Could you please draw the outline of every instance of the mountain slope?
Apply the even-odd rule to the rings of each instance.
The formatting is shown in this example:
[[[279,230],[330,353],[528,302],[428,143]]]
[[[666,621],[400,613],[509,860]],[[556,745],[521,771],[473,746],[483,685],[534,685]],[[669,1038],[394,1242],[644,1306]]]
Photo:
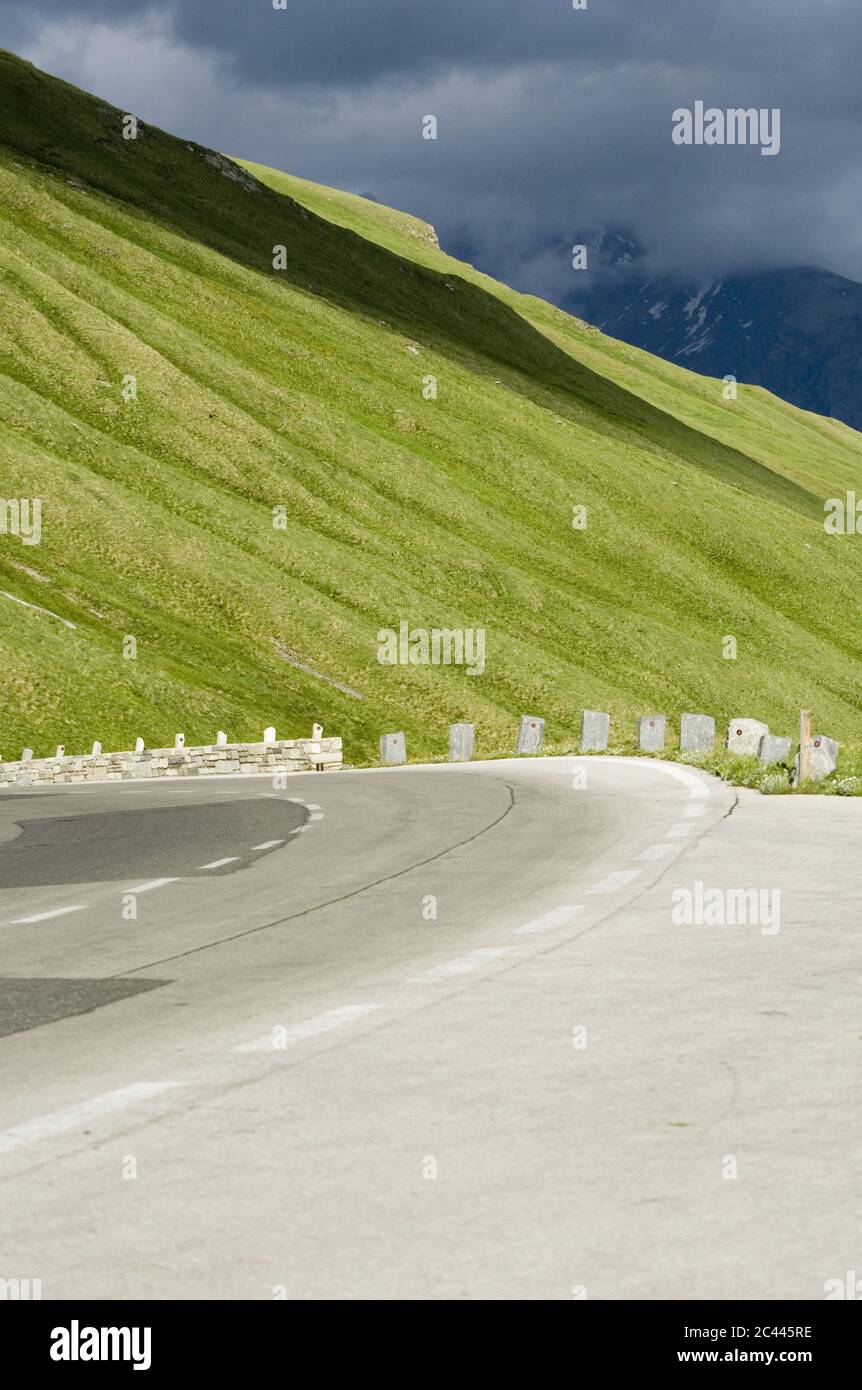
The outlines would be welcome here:
[[[839,419],[857,429],[862,428],[862,284],[815,268],[802,267],[743,275],[707,285],[681,285],[669,280],[639,280],[625,276],[621,281],[597,286],[581,305],[581,311],[603,331],[697,371],[719,377],[732,373],[742,382],[761,385],[802,408]]]
[[[614,341],[541,301],[522,297],[442,255],[425,225],[376,204],[231,161],[147,126],[124,141],[121,112],[0,53],[0,496],[44,499],[40,545],[0,534],[1,752],[128,745],[137,734],[162,745],[181,729],[189,741],[258,736],[266,722],[295,735],[319,717],[356,762],[373,755],[381,731],[405,727],[414,755],[442,752],[448,721],[476,719],[482,752],[509,751],[518,713],[545,713],[555,746],[571,742],[582,705],[608,709],[621,722],[649,709],[754,713],[788,729],[802,703],[840,738],[856,737],[862,696],[862,639],[856,618],[862,563],[858,538],[825,536],[822,500],[862,485],[862,439],[838,424],[802,414],[755,388],[726,403],[718,385]],[[404,619],[413,627],[485,628],[487,655],[483,676],[452,667],[379,665],[377,632]],[[587,530],[572,530],[572,506],[588,507]],[[723,636],[738,638],[737,660],[722,659]],[[284,246],[286,270],[273,270],[273,247]],[[428,376],[437,379],[437,400],[422,395]],[[134,375],[138,399],[122,396]]]

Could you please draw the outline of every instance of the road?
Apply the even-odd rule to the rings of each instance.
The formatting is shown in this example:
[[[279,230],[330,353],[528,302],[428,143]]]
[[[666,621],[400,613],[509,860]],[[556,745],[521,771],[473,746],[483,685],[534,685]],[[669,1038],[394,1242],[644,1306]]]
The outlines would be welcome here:
[[[859,1268],[860,905],[859,800],[757,796],[659,760],[557,758],[291,776],[280,792],[265,777],[84,786],[0,792],[0,1278],[41,1279],[43,1298],[428,1299],[822,1298],[825,1281]],[[675,891],[705,887],[780,890],[780,921],[717,925],[674,922]]]

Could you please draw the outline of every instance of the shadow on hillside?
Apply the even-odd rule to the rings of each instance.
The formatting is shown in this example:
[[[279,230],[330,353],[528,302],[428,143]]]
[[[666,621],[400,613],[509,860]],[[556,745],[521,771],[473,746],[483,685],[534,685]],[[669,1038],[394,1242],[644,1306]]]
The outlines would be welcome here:
[[[141,210],[173,230],[271,278],[275,274],[337,306],[387,324],[458,362],[486,361],[491,376],[506,366],[519,377],[506,383],[540,405],[669,452],[691,468],[808,516],[820,516],[820,505],[802,487],[729,446],[712,439],[571,358],[507,305],[471,282],[420,266],[317,216],[288,197],[263,186],[221,156],[141,123],[137,140],[122,139],[122,112],[0,50],[0,129],[8,146]],[[271,260],[276,244],[286,247],[287,269],[274,273]]]

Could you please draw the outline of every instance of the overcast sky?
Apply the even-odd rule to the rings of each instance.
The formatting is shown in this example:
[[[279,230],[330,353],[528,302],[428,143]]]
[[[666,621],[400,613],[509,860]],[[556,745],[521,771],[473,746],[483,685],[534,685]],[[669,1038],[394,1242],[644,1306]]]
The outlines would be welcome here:
[[[434,223],[445,247],[520,288],[560,300],[572,290],[571,245],[578,234],[608,226],[629,231],[648,250],[650,271],[712,280],[738,270],[812,263],[862,281],[862,82],[859,78],[862,0],[587,0],[587,10],[574,10],[571,0],[288,0],[285,11],[261,0],[0,0],[0,45],[174,133],[408,210]],[[700,100],[708,106],[781,108],[781,153],[765,158],[755,146],[678,146],[671,139],[673,110]],[[438,140],[422,139],[422,118],[432,113],[438,120]]]

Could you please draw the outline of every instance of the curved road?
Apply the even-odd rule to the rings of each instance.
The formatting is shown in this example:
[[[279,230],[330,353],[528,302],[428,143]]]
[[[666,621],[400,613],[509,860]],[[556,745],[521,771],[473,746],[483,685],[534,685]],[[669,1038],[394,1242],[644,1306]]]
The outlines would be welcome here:
[[[0,794],[0,1278],[41,1278],[44,1298],[822,1298],[824,1282],[859,1267],[859,912],[862,896],[858,801],[740,794],[695,771],[656,761],[562,758],[289,777],[286,792],[262,778],[92,785]],[[674,921],[675,892],[766,890],[771,915],[734,925]]]

